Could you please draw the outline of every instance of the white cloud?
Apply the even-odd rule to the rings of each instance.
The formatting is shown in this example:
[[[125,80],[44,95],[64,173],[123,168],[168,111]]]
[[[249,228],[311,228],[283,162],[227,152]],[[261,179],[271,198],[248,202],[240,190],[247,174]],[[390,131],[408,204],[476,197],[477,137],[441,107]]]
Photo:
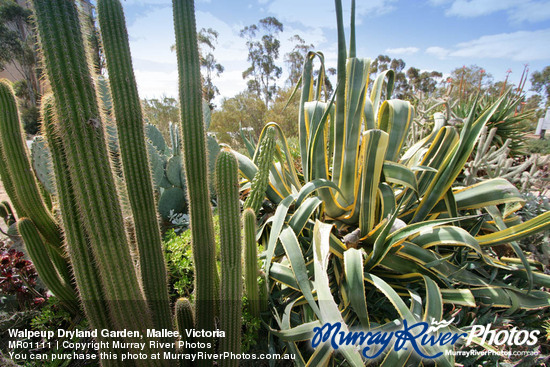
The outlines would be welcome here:
[[[172,0],[125,0],[121,3],[124,7],[128,6],[139,5],[172,5]]]
[[[295,22],[300,23],[308,27],[315,28],[321,27],[336,28],[336,23],[334,3],[330,1],[306,0],[297,1],[295,0],[273,0],[267,9],[283,22]],[[379,15],[387,13],[395,8],[391,5],[397,0],[370,0],[368,1],[358,1],[356,5],[356,20],[357,24],[361,24],[361,18],[370,15]],[[349,9],[343,9],[348,14],[344,14],[344,19],[349,20]]]
[[[430,0],[429,2],[435,6],[444,6],[447,8],[445,13],[450,16],[456,16],[469,18],[488,15],[501,11],[506,11],[510,20],[515,23],[528,22],[537,22],[550,19],[550,0],[527,0],[523,1],[519,0]]]
[[[151,10],[137,18],[128,28],[132,53],[133,58],[162,63],[168,63],[176,65],[176,57],[175,53],[171,52],[170,48],[175,42],[175,38],[172,17],[172,9],[163,7]]]
[[[453,49],[447,49],[439,47],[431,47],[426,49],[426,53],[433,55],[441,59],[449,57],[470,58],[477,58],[510,59],[516,61],[525,61],[550,59],[550,48],[540,46],[546,44],[550,38],[550,29],[546,29],[536,31],[522,31],[483,36],[477,39],[457,44]]]
[[[157,8],[140,15],[129,28],[130,42],[138,86],[141,98],[151,98],[165,95],[177,97],[177,87],[178,79],[176,54],[169,49],[175,42],[175,38],[172,19],[172,9],[168,7]],[[246,84],[240,74],[246,67],[246,56],[247,52],[244,40],[238,36],[238,27],[232,27],[210,13],[196,10],[197,29],[212,27],[219,33],[218,42],[214,54],[219,63],[226,67],[226,70],[241,70],[234,72],[227,71],[214,80],[222,95],[229,96],[245,88]]]
[[[223,97],[231,97],[242,91],[246,89],[246,81],[242,77],[242,71],[232,69],[221,74],[220,77],[216,78],[214,82],[220,91],[220,96],[216,97],[215,103],[219,104],[219,103]]]
[[[433,5],[437,6],[445,4],[454,1],[452,0],[429,0],[429,4],[430,3]]]
[[[512,33],[505,33],[480,37],[479,39],[458,44],[458,49],[451,54],[452,56],[469,57],[496,58],[508,58],[518,61],[522,61],[546,59],[550,58],[550,49],[541,45],[547,44],[550,37],[550,29],[534,31],[520,31]]]
[[[475,17],[490,14],[498,11],[511,9],[519,3],[515,0],[455,0],[447,11],[447,15],[456,15],[464,17]]]
[[[416,47],[402,47],[400,48],[389,48],[385,50],[385,53],[395,55],[409,55],[417,53],[420,49]]]
[[[434,56],[440,59],[446,59],[449,53],[449,50],[446,49],[441,47],[433,46],[434,47],[429,47],[426,49],[426,53]]]
[[[176,54],[169,49],[175,42],[172,18],[172,11],[170,7],[157,7],[138,16],[129,27],[130,43],[138,87],[142,98],[152,98],[164,95],[177,96],[177,61]],[[213,80],[222,95],[218,98],[232,96],[246,88],[246,82],[242,77],[242,73],[248,66],[247,56],[248,52],[243,38],[239,37],[239,32],[243,24],[229,24],[208,12],[196,11],[197,30],[211,27],[219,33],[217,45],[213,53],[218,62],[227,70]],[[279,83],[281,87],[286,77],[286,68],[284,64],[284,55],[293,49],[294,43],[288,40],[296,33],[305,40],[307,44],[311,43],[317,46],[326,42],[321,28],[299,29],[287,25],[279,37],[281,42],[280,57],[277,63],[285,71]]]
[[[512,12],[510,12],[510,19],[514,22],[520,23],[525,21],[530,22],[537,22],[546,20],[550,19],[550,2],[525,2],[522,6],[517,8]]]

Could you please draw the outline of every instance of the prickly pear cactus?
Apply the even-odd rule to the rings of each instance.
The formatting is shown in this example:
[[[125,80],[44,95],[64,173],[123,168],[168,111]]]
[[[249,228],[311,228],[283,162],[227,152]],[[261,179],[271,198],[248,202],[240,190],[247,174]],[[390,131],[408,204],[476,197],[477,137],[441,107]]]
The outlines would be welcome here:
[[[151,124],[146,124],[145,131],[148,142],[148,148],[154,187],[159,193],[159,212],[166,221],[170,218],[170,213],[175,214],[187,212],[188,205],[186,197],[186,188],[185,173],[183,167],[183,161],[181,153],[181,138],[176,124],[170,124],[170,145],[165,141],[162,134],[156,126]],[[213,136],[207,136],[208,162],[210,191],[215,194],[215,186],[213,182],[216,158],[220,150],[219,144]],[[210,109],[203,113],[205,121],[205,129],[210,125]]]
[[[52,160],[51,154],[45,140],[42,136],[36,136],[33,141],[31,147],[31,155],[32,165],[36,175],[42,185],[48,193],[55,195],[55,185],[52,177],[53,173]]]
[[[160,155],[161,154],[166,155],[169,149],[165,141],[161,132],[155,125],[147,123],[145,126],[145,133],[147,138],[154,148],[156,148]]]
[[[187,213],[186,189],[181,152],[178,147],[180,143],[179,133],[173,124],[170,124],[171,139],[172,145],[170,146],[166,143],[161,133],[156,126],[150,124],[146,124],[145,133],[148,143],[148,150],[153,180],[154,188],[159,194],[158,209],[161,217],[169,221],[171,214]]]

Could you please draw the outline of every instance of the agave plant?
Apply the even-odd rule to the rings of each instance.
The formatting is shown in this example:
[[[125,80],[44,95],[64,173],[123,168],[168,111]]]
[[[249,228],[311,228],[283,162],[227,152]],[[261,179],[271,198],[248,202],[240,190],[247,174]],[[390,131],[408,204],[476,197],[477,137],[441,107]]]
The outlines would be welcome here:
[[[386,71],[377,77],[370,92],[368,80],[370,60],[356,58],[354,29],[352,22],[349,54],[344,41],[341,1],[336,1],[339,46],[337,90],[329,102],[318,101],[321,94],[312,76],[313,58],[324,59],[321,53],[309,53],[302,76],[299,125],[302,172],[294,170],[284,134],[275,122],[266,125],[277,129],[279,139],[266,196],[279,206],[261,228],[260,242],[265,249],[263,271],[274,321],[269,326],[272,333],[286,343],[288,349],[297,355],[296,365],[323,365],[335,358],[343,358],[351,365],[363,365],[364,361],[358,351],[350,346],[338,349],[339,353],[327,343],[314,350],[308,347],[315,328],[327,323],[341,323],[343,331],[359,328],[374,330],[414,321],[442,321],[448,305],[472,307],[482,304],[510,310],[533,309],[550,306],[550,294],[534,288],[550,285],[550,277],[542,273],[539,265],[528,260],[515,241],[533,233],[550,227],[550,214],[546,213],[522,223],[514,213],[524,202],[518,190],[505,179],[497,178],[462,188],[454,184],[470,155],[483,128],[506,99],[506,94],[478,115],[475,102],[460,131],[450,126],[438,126],[428,135],[405,151],[403,147],[415,113],[409,102],[390,99],[393,87],[393,71]],[[397,366],[415,361],[412,350],[394,350],[381,357],[383,365]],[[252,160],[238,154],[241,172],[250,182],[258,170],[257,159],[262,150],[257,147]],[[491,247],[503,244],[509,245],[516,254],[516,259],[498,258]],[[450,366],[454,364],[453,356],[443,356],[437,363]]]
[[[493,144],[500,149],[505,143],[507,139],[511,141],[508,143],[511,156],[516,157],[524,154],[523,136],[528,132],[529,127],[525,122],[530,120],[534,117],[535,110],[524,110],[522,106],[525,97],[518,93],[510,90],[505,99],[494,112],[487,123],[489,129],[496,128],[496,134]],[[466,100],[451,103],[451,115],[460,120],[465,119],[472,110],[477,117],[482,114],[494,104],[495,97],[485,95],[478,97],[471,97]]]

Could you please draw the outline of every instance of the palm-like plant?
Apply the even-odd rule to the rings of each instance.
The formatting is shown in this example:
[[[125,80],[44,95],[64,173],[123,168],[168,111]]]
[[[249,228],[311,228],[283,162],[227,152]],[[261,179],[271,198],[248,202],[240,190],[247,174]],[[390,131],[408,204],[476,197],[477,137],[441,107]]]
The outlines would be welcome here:
[[[460,131],[450,126],[439,127],[406,151],[401,151],[415,112],[407,101],[387,99],[393,90],[393,71],[387,71],[377,77],[369,94],[368,81],[370,60],[356,58],[353,23],[348,56],[344,40],[341,1],[336,0],[339,40],[338,87],[330,102],[319,102],[321,82],[313,80],[313,58],[324,59],[321,53],[309,53],[303,70],[299,122],[302,174],[295,171],[283,133],[278,128],[279,144],[266,195],[279,206],[262,228],[265,283],[270,295],[270,306],[276,322],[269,327],[297,356],[296,365],[323,365],[336,355],[328,343],[313,351],[298,346],[311,340],[314,328],[326,323],[341,322],[344,330],[358,327],[371,329],[382,328],[408,321],[442,321],[446,304],[471,307],[482,304],[511,309],[532,309],[550,306],[549,294],[534,288],[550,285],[550,277],[541,273],[539,264],[529,262],[515,241],[550,226],[550,212],[523,223],[513,213],[524,205],[518,190],[506,180],[497,178],[466,187],[452,186],[472,151],[483,127],[507,100],[506,94],[479,115],[474,104]],[[382,364],[394,366],[410,362],[411,350],[385,353]],[[257,148],[253,160],[238,154],[241,172],[251,181],[256,172]],[[350,365],[363,365],[359,351],[350,347],[341,347],[340,354]],[[500,244],[511,246],[519,259],[498,258],[491,247]],[[454,365],[453,357],[447,356],[438,361],[443,365]]]

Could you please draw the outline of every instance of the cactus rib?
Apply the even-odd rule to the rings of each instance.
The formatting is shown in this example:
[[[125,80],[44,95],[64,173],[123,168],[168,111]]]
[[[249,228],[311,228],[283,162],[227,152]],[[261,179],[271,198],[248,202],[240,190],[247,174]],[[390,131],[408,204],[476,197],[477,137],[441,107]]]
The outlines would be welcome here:
[[[76,295],[70,284],[67,284],[56,271],[51,259],[47,251],[45,251],[45,245],[37,229],[31,220],[27,218],[21,218],[17,223],[17,228],[25,243],[28,252],[41,278],[49,289],[65,304],[70,308],[75,315],[79,312],[79,308]]]
[[[194,319],[193,308],[190,302],[187,298],[180,298],[176,301],[175,308],[175,324],[180,336],[177,347],[177,351],[180,353],[193,354],[193,349],[189,348],[187,343],[193,343],[193,338],[188,336],[187,335],[186,330],[194,329]],[[192,362],[186,359],[182,359],[180,362],[180,367],[192,367]]]
[[[184,150],[186,179],[188,191],[193,252],[196,269],[196,281],[195,286],[196,302],[195,306],[196,328],[206,330],[213,330],[216,312],[218,275],[215,264],[215,248],[213,224],[210,203],[207,170],[207,156],[202,109],[200,71],[194,11],[194,2],[190,0],[173,0],[175,33],[179,75],[179,87],[182,133]],[[205,361],[205,365],[211,365],[211,361]]]
[[[59,249],[62,242],[60,230],[47,208],[42,198],[35,178],[32,172],[31,166],[21,128],[14,93],[7,81],[1,80],[0,85],[0,133],[1,145],[6,166],[13,183],[18,183],[14,186],[16,199],[12,200],[19,216],[26,216],[32,218],[39,231],[49,243]]]
[[[246,208],[243,213],[244,238],[245,256],[245,286],[250,312],[254,317],[259,318],[260,316],[260,303],[258,281],[257,247],[256,240],[256,215],[251,208]]]
[[[62,241],[61,230],[50,213],[40,193],[39,187],[32,170],[17,111],[17,107],[13,91],[8,81],[0,81],[0,138],[3,158],[6,158],[6,166],[9,188],[11,180],[14,189],[10,197],[15,205],[19,216],[32,218],[34,224],[46,241],[43,250],[51,256],[52,264],[56,268],[64,283],[71,284],[71,277],[68,263],[61,245]]]
[[[238,174],[238,165],[236,157],[228,150],[224,150],[219,153],[216,163],[216,185],[218,196],[218,204],[220,227],[221,267],[220,318],[221,328],[227,334],[220,341],[220,352],[227,352],[235,354],[240,353],[242,300],[241,257],[241,233]],[[239,363],[238,359],[225,358],[219,361],[220,366],[237,367]]]
[[[137,241],[142,282],[145,295],[153,312],[155,326],[160,329],[168,329],[172,326],[167,287],[167,276],[158,221],[156,212],[144,131],[143,117],[131,60],[128,38],[122,6],[118,0],[99,0],[97,5],[98,9],[98,16],[109,75],[112,98],[118,131],[120,149],[126,186],[133,215]]]
[[[74,193],[68,171],[64,150],[56,130],[53,96],[47,95],[42,98],[41,107],[41,112],[43,128],[52,157],[52,164],[56,180],[55,180],[65,237],[65,245],[73,267],[74,275],[79,292],[79,297],[92,328],[97,329],[109,329],[112,324],[109,318],[108,308],[102,293],[100,281],[91,251],[87,243],[88,239],[79,218],[79,214],[74,202]],[[102,366],[117,366],[122,364],[117,360],[102,360]],[[111,350],[111,353],[120,353],[120,350]],[[99,340],[104,340],[99,334]]]
[[[275,128],[270,126],[267,129],[265,136],[260,145],[258,156],[258,170],[253,179],[251,186],[250,193],[244,204],[244,208],[251,208],[257,215],[262,204],[267,186],[269,182],[269,173],[275,149]]]
[[[138,330],[144,331],[153,327],[149,308],[143,298],[131,256],[108,154],[96,96],[87,62],[86,55],[80,29],[77,10],[74,2],[65,0],[32,0],[37,17],[36,21],[46,73],[54,94],[58,116],[60,137],[64,148],[78,212],[89,241],[102,284],[102,288],[110,310],[111,319],[117,329]],[[148,365],[165,365],[162,361],[157,362],[147,361]],[[147,344],[144,353],[151,353]]]

